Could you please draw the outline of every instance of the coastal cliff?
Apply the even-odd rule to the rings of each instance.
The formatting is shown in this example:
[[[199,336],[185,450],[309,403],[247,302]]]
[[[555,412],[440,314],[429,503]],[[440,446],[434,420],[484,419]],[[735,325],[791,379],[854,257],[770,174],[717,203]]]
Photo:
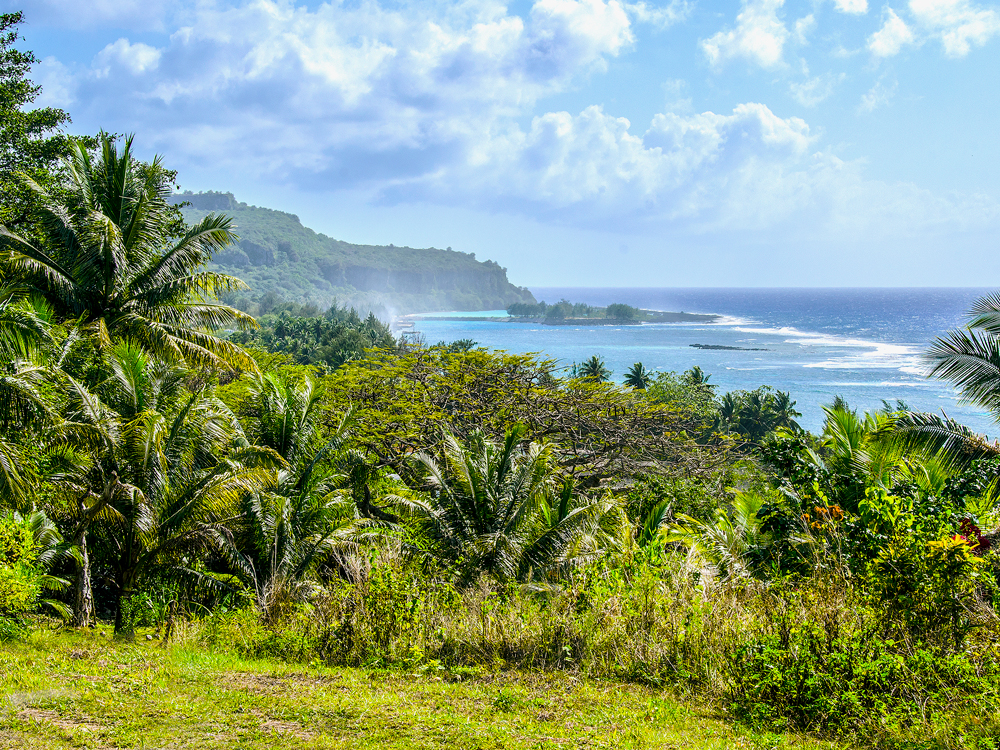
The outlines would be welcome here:
[[[211,268],[243,278],[251,287],[248,298],[259,299],[270,293],[286,300],[327,306],[334,301],[362,309],[381,308],[401,313],[452,310],[504,309],[517,302],[535,303],[531,291],[511,284],[503,267],[490,260],[478,261],[473,254],[444,249],[350,244],[316,232],[302,225],[297,215],[241,203],[230,193],[181,193],[171,198],[176,204],[189,203],[181,209],[188,224],[199,220],[209,213],[223,213],[233,218],[240,243],[215,256]]]

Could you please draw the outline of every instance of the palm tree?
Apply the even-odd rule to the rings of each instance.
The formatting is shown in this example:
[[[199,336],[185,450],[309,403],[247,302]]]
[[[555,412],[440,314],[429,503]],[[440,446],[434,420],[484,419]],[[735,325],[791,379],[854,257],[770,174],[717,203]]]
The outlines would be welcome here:
[[[443,466],[426,453],[417,457],[426,472],[430,494],[383,497],[411,520],[426,539],[433,555],[460,566],[465,582],[484,574],[500,582],[542,579],[592,556],[603,538],[599,531],[603,515],[611,511],[599,502],[573,495],[572,484],[556,487],[551,451],[540,443],[531,443],[525,450],[519,447],[525,431],[521,425],[507,430],[503,443],[492,443],[480,433],[473,433],[463,446],[452,434],[445,434],[443,450],[445,462]]]
[[[759,513],[768,498],[756,492],[738,492],[729,508],[719,508],[713,521],[702,521],[686,515],[679,516],[679,521],[663,530],[665,541],[683,544],[696,556],[712,565],[725,580],[750,576],[749,553],[766,545],[771,539],[762,531]]]
[[[85,515],[104,513],[98,530],[110,551],[117,603],[115,633],[125,637],[131,636],[131,625],[125,617],[124,605],[138,585],[142,576],[154,568],[192,574],[188,555],[210,548],[222,549],[229,535],[226,524],[240,517],[245,496],[268,486],[281,459],[269,448],[249,446],[234,415],[205,388],[190,393],[184,386],[187,369],[155,360],[141,347],[129,341],[118,341],[108,353],[111,376],[96,395],[72,378],[71,425],[82,434],[88,431],[100,448],[87,478],[93,501]]]
[[[229,218],[210,215],[176,239],[172,234],[172,213],[166,198],[171,193],[171,174],[158,157],[144,165],[133,158],[131,135],[120,150],[114,137],[101,133],[98,157],[93,158],[81,142],[71,142],[63,199],[34,185],[39,197],[39,230],[45,240],[40,247],[0,226],[0,247],[7,251],[0,259],[0,271],[7,282],[12,280],[45,299],[57,317],[80,320],[103,347],[114,338],[128,338],[162,358],[196,365],[235,366],[255,371],[253,360],[239,347],[212,334],[216,328],[256,328],[254,318],[217,301],[216,294],[246,288],[238,279],[200,269],[212,256],[235,240]]]
[[[298,598],[308,588],[307,577],[326,556],[337,548],[350,545],[350,526],[355,520],[355,509],[338,491],[343,479],[329,457],[343,442],[353,421],[353,412],[348,412],[324,444],[318,445],[320,392],[308,376],[296,382],[272,373],[260,378],[252,388],[242,408],[244,414],[253,417],[256,443],[271,449],[285,462],[261,490],[245,497],[244,519],[249,550],[245,555],[232,545],[227,545],[230,557],[254,585],[259,606],[268,620],[280,614],[285,603]]]
[[[980,298],[969,311],[969,322],[965,328],[954,330],[936,339],[925,357],[933,364],[929,375],[951,382],[961,393],[965,402],[982,406],[991,412],[995,420],[1000,421],[1000,293]],[[902,449],[935,457],[951,468],[966,468],[976,459],[1000,456],[1000,446],[945,415],[913,412],[900,408],[895,415],[895,439]]]
[[[604,361],[595,354],[582,364],[577,371],[577,375],[581,378],[591,380],[595,382],[605,382],[609,380],[612,374],[606,367]]]
[[[705,373],[700,366],[695,365],[684,373],[684,379],[687,384],[698,387],[703,387],[707,389],[713,389],[716,387],[708,382],[712,376]]]
[[[645,390],[652,379],[651,373],[645,369],[642,363],[637,362],[626,372],[624,384],[639,390]]]
[[[39,345],[51,340],[47,319],[51,311],[36,308],[26,297],[24,289],[11,286],[0,287],[0,358],[27,359],[38,349]]]

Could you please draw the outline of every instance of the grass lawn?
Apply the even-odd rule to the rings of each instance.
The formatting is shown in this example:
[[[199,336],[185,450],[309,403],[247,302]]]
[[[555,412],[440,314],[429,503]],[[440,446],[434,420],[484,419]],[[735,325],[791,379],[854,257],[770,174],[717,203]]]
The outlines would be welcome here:
[[[35,631],[25,642],[0,644],[0,748],[351,748],[505,748],[668,748],[694,750],[730,748],[831,748],[828,744],[797,737],[753,734],[694,706],[639,685],[578,679],[564,673],[546,674],[499,673],[457,679],[427,671],[422,674],[346,669],[313,668],[268,661],[248,662],[182,645],[163,649],[158,641],[141,640],[130,646],[114,643],[105,632]]]

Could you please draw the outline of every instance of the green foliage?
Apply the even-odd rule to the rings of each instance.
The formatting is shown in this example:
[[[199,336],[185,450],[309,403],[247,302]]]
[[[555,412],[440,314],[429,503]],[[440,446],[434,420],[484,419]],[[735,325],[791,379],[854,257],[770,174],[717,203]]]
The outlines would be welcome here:
[[[591,380],[600,383],[609,381],[612,375],[611,371],[606,367],[604,361],[595,354],[582,363],[574,372],[575,377]]]
[[[564,298],[556,303],[550,305],[544,301],[537,303],[518,302],[508,306],[506,310],[511,317],[530,318],[543,318],[548,322],[556,322],[568,319],[587,319],[632,322],[643,319],[646,312],[623,303],[614,303],[604,308],[592,306],[582,303],[572,303]]]
[[[642,364],[637,362],[626,372],[624,382],[625,385],[641,390],[646,390],[652,380],[653,374],[646,370]]]
[[[797,431],[801,429],[795,419],[802,415],[794,409],[795,403],[786,392],[776,391],[769,386],[762,386],[752,391],[736,391],[725,394],[719,402],[718,417],[718,428],[721,432],[735,434],[752,443],[760,443],[770,434],[779,429]]]
[[[447,249],[357,245],[327,237],[303,226],[296,215],[241,203],[228,193],[172,195],[171,202],[191,204],[182,209],[185,221],[196,225],[214,212],[223,212],[239,226],[240,241],[214,257],[208,269],[239,276],[250,288],[227,295],[225,301],[256,316],[275,311],[276,300],[327,307],[339,301],[346,306],[387,317],[399,311],[418,312],[437,310],[484,310],[503,309],[513,302],[535,302],[529,290],[510,284],[505,269],[493,261],[477,262],[475,255]]]
[[[886,617],[901,624],[911,638],[934,643],[946,651],[961,651],[968,635],[989,616],[980,604],[984,597],[989,600],[996,589],[996,582],[989,572],[986,561],[975,554],[968,540],[958,535],[928,540],[919,533],[894,537],[879,553],[872,563],[870,589],[884,610]]]
[[[641,310],[626,304],[620,303],[615,303],[608,306],[605,310],[605,316],[610,319],[628,321],[639,319],[641,316]]]
[[[682,407],[661,405],[633,390],[579,378],[564,381],[553,377],[553,363],[533,357],[476,349],[464,353],[435,348],[409,348],[400,353],[372,352],[367,360],[351,361],[323,380],[331,405],[352,403],[357,412],[351,443],[404,476],[410,471],[405,455],[439,444],[442,426],[461,439],[478,429],[497,442],[512,424],[524,424],[528,441],[545,437],[563,471],[575,474],[580,485],[592,486],[605,477],[623,478],[646,472],[654,465],[673,470],[682,466],[692,476],[702,476],[709,465],[722,461],[720,449],[691,445],[690,433],[701,428],[700,420]],[[332,406],[331,423],[338,413]]]
[[[599,554],[613,541],[600,532],[604,515],[614,510],[603,503],[574,493],[571,482],[556,487],[551,450],[535,442],[522,449],[520,445],[526,430],[520,426],[508,431],[502,443],[494,443],[474,432],[463,445],[450,435],[445,435],[443,465],[427,454],[418,455],[431,493],[420,496],[395,496],[383,498],[412,520],[428,544],[427,551],[441,561],[455,566],[466,583],[484,574],[499,581],[558,580],[561,573]]]
[[[38,244],[8,232],[0,231],[0,240],[9,252],[0,265],[4,278],[24,285],[34,294],[45,300],[60,319],[76,320],[103,348],[114,338],[129,338],[162,358],[205,366],[255,366],[242,350],[206,331],[226,327],[256,327],[254,319],[214,300],[218,294],[244,287],[236,278],[200,270],[212,255],[234,240],[230,219],[210,215],[175,240],[174,212],[166,201],[173,176],[157,157],[147,165],[133,158],[131,136],[120,147],[113,137],[102,133],[96,158],[80,141],[71,141],[66,180],[58,194],[34,185],[38,198],[38,225],[44,241]]]
[[[64,110],[49,107],[29,109],[42,90],[27,77],[31,67],[40,61],[33,53],[18,50],[15,46],[20,37],[18,28],[23,22],[23,12],[0,14],[0,225],[21,231],[26,228],[38,200],[27,180],[49,187],[55,181],[59,159],[68,153],[69,141],[59,130],[71,120]]]
[[[713,388],[707,385],[705,381],[697,381],[690,376],[689,371],[680,375],[674,372],[666,372],[656,373],[647,383],[645,391],[652,401],[689,412],[699,420],[704,428],[714,422],[718,408]]]
[[[289,354],[297,364],[324,365],[332,369],[354,359],[361,358],[368,348],[393,349],[397,345],[388,327],[372,314],[362,321],[354,309],[339,308],[335,305],[322,317],[292,317],[285,313],[277,317],[266,317],[260,320],[260,329],[235,333],[229,338],[232,342],[243,346],[254,344],[262,346],[273,352]]]
[[[0,620],[16,620],[33,609],[41,590],[41,573],[36,569],[37,551],[29,523],[12,513],[0,514]]]

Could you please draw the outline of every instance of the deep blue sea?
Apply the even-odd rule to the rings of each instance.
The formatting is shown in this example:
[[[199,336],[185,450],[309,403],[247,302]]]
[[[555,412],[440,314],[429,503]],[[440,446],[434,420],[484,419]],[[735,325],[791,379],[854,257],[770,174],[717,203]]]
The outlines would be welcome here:
[[[699,364],[722,392],[768,385],[792,393],[805,428],[818,432],[824,419],[821,407],[840,394],[856,409],[878,409],[884,400],[902,400],[912,409],[949,414],[978,431],[994,436],[1000,431],[985,410],[961,404],[951,385],[927,378],[922,355],[936,336],[963,324],[970,303],[992,289],[946,288],[839,289],[531,288],[536,298],[552,303],[562,299],[602,306],[619,301],[646,309],[720,314],[725,318],[714,324],[649,324],[617,327],[553,326],[506,322],[416,320],[416,329],[430,343],[470,338],[485,346],[515,352],[538,352],[567,366],[596,354],[604,359],[618,381],[633,363],[642,362],[648,369],[679,372]],[[763,351],[715,351],[692,348],[693,343],[767,349]],[[507,316],[501,311],[459,314]]]

